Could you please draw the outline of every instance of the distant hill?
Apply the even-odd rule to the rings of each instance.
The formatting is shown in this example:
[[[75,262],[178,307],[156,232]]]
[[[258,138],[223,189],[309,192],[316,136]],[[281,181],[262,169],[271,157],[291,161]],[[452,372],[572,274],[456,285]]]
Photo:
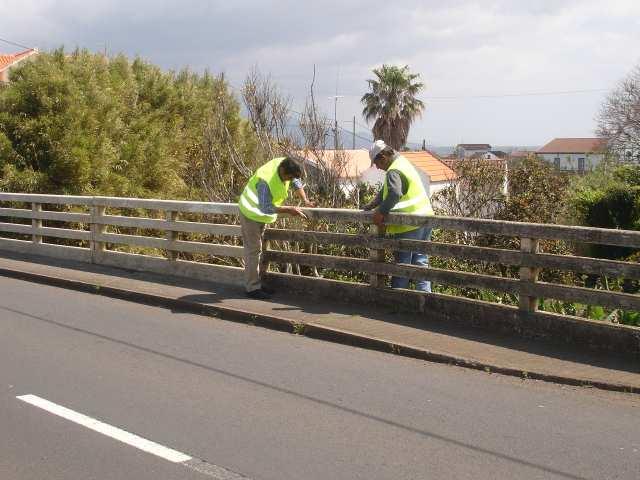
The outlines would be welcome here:
[[[503,145],[492,145],[492,150],[498,151],[502,151],[507,153],[511,153],[513,151],[535,151],[539,149],[539,146],[525,146]],[[443,157],[448,156],[452,154],[456,146],[428,146],[428,149],[439,155]]]
[[[369,149],[373,140],[371,131],[359,130],[355,132],[355,149]],[[354,143],[353,132],[341,127],[339,130],[338,141],[342,149],[354,149]],[[496,145],[492,145],[492,149],[502,151],[509,153],[513,151],[535,151],[541,147],[537,146]],[[442,157],[450,156],[455,149],[455,145],[447,146],[439,146],[427,145],[427,149]],[[333,131],[331,131],[327,138],[326,149],[334,149],[334,144]],[[408,146],[410,150],[419,150],[421,144],[412,143]],[[298,130],[293,128],[292,134],[300,141],[302,141]]]
[[[442,157],[444,157],[448,156],[452,154],[454,150],[454,146],[428,146],[428,149],[433,152]]]
[[[364,149],[368,150],[370,148],[372,141],[372,135],[370,131],[356,131],[355,142],[355,149]],[[354,143],[353,132],[345,130],[340,130],[339,139],[341,144],[344,149],[354,149]]]
[[[372,139],[371,132],[363,131],[356,131],[355,144],[355,149],[363,149],[367,150],[371,147]],[[346,130],[340,129],[338,136],[338,143],[342,149],[353,149],[354,142],[353,133]],[[302,144],[304,141],[299,129],[296,127],[291,127],[287,129],[289,134],[294,138],[294,140]],[[330,131],[326,139],[326,149],[334,149],[334,138],[333,131]]]
[[[513,151],[534,151],[538,150],[541,146],[492,146],[492,149],[495,150],[503,151],[507,153],[511,153]]]

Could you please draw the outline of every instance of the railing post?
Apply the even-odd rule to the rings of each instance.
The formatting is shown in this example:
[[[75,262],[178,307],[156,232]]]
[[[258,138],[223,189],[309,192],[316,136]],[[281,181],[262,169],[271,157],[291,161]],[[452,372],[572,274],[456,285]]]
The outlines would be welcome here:
[[[99,263],[99,256],[106,250],[106,246],[104,242],[98,240],[99,235],[103,234],[106,230],[106,226],[99,222],[105,213],[106,207],[102,206],[92,205],[91,210],[91,222],[90,226],[91,234],[90,246],[91,250],[91,259],[92,263]]]
[[[265,238],[266,229],[264,229],[260,241],[262,245],[262,253],[260,256],[259,270],[262,282],[265,283],[268,279],[267,275],[269,271],[270,263],[267,253],[271,246],[271,241]],[[243,236],[243,248],[245,248],[245,240]]]
[[[34,217],[32,219],[32,228],[35,232],[36,229],[40,229],[42,226],[42,220],[35,218],[37,212],[42,212],[42,205],[38,203],[32,203],[32,212]],[[35,233],[32,236],[32,242],[35,244],[42,244],[42,236]]]
[[[537,311],[538,305],[538,298],[519,294],[519,310],[527,312],[533,312]],[[521,282],[534,283],[538,280],[539,268],[524,267],[520,267],[519,272],[520,280]],[[538,253],[539,241],[540,240],[524,237],[520,239],[521,245],[521,252],[526,253]]]
[[[385,286],[386,280],[386,276],[377,274],[369,274],[369,282],[371,287],[378,288]],[[370,249],[370,257],[369,257],[372,262],[385,262],[385,249]],[[370,225],[370,231],[374,229],[378,238],[384,237],[385,227],[383,226],[378,226]]]
[[[166,232],[165,237],[169,244],[167,251],[167,260],[177,260],[177,252],[170,249],[177,236],[176,232],[172,230],[167,229]],[[178,217],[178,212],[172,211],[165,211],[165,217],[168,222],[175,222]]]

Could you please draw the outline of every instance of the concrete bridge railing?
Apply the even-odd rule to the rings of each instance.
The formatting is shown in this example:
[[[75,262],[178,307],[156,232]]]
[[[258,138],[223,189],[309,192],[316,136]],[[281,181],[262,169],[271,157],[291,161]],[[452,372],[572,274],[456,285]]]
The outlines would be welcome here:
[[[396,240],[373,234],[354,234],[278,229],[267,229],[266,240],[365,247],[370,250],[369,258],[322,255],[281,250],[267,250],[264,260],[369,274],[369,284],[346,282],[270,272],[268,280],[278,285],[309,294],[384,305],[397,305],[430,318],[451,320],[503,331],[514,331],[526,335],[551,337],[634,354],[640,354],[640,329],[636,328],[537,311],[540,298],[640,311],[640,295],[541,282],[537,277],[541,268],[640,280],[640,263],[540,253],[538,247],[540,239],[622,246],[640,249],[640,232],[437,216],[428,218],[394,213],[389,221],[396,224],[417,225],[427,224],[434,228],[520,238],[520,250],[513,250],[410,240]],[[241,237],[241,229],[236,223],[237,204],[102,197],[43,195],[0,193],[0,232],[7,234],[0,237],[0,250],[42,255],[131,269],[239,284],[242,277],[242,268],[178,259],[177,252],[203,254],[223,258],[243,258],[243,247],[229,244],[180,240],[180,233],[206,234],[218,238]],[[466,272],[394,264],[385,261],[385,251],[412,250],[439,257],[449,257],[514,266],[519,269],[519,279]],[[441,284],[506,292],[519,296],[519,305],[515,307],[441,294],[429,294],[384,288],[384,279],[390,275],[429,280]],[[311,219],[339,223],[370,224],[373,216],[360,210],[304,209]],[[189,221],[182,218],[191,214],[213,216],[217,223]],[[155,249],[158,255],[132,253],[121,247]],[[134,235],[113,232],[111,226],[136,229]],[[51,239],[63,239],[76,245],[62,245]],[[142,211],[155,212],[148,216],[136,216]]]

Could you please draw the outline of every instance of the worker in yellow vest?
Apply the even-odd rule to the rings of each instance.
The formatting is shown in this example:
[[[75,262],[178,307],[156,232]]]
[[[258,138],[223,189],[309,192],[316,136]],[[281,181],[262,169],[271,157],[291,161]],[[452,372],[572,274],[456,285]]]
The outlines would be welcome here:
[[[385,179],[383,187],[373,201],[364,206],[364,210],[376,210],[372,219],[377,226],[385,225],[386,215],[390,213],[402,213],[418,215],[434,215],[429,196],[429,180],[426,174],[417,168],[408,160],[389,146],[382,140],[376,140],[370,149],[369,155],[372,162],[378,168],[386,171]],[[386,233],[394,239],[431,240],[431,228],[405,225],[386,225]],[[395,251],[394,256],[396,263],[410,264],[428,267],[428,257],[424,253],[405,251]],[[392,277],[392,288],[408,288],[409,278]],[[431,292],[431,283],[426,280],[420,280],[415,283],[417,291]]]
[[[298,207],[282,205],[287,198],[290,184],[306,207],[312,207],[316,205],[307,198],[301,179],[302,173],[301,165],[290,157],[280,157],[272,160],[257,169],[246,185],[239,199],[240,219],[243,239],[245,266],[245,287],[248,297],[256,299],[268,299],[273,292],[262,284],[261,260],[264,232],[267,225],[276,221],[278,214],[285,214],[297,216],[306,219],[304,212]]]

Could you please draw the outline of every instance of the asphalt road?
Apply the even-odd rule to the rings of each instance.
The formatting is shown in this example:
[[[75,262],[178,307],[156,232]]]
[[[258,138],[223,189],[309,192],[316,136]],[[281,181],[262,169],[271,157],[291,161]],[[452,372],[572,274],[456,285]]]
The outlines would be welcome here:
[[[525,381],[358,349],[223,321],[0,277],[0,479],[238,479],[244,476],[254,480],[323,479],[640,479],[640,397]],[[187,461],[170,461],[155,451],[164,447],[178,451]],[[35,398],[55,405],[50,410],[26,401]]]

